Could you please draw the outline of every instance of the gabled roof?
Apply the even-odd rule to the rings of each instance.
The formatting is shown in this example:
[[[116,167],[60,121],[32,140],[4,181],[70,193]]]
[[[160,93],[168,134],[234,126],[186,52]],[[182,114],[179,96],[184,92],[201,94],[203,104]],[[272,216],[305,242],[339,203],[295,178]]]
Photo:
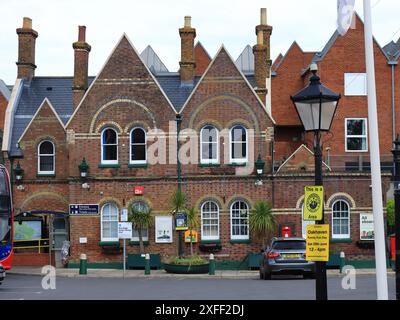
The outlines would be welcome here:
[[[8,87],[3,81],[3,80],[0,79],[0,94],[8,101],[9,101],[11,94],[11,92]]]
[[[250,45],[247,45],[237,59],[235,63],[237,66],[239,70],[246,74],[249,73],[254,73],[254,56],[252,48]]]
[[[205,71],[210,63],[212,59],[207,51],[201,43],[202,42],[197,42],[197,43],[194,48],[196,66],[195,71],[195,75],[197,76],[201,76]]]
[[[400,53],[400,39],[396,42],[392,41],[385,46],[384,45],[383,49],[390,58],[395,61],[399,59]]]
[[[272,68],[271,68],[273,72],[276,71],[277,66],[281,61],[283,58],[282,52],[281,54],[280,52],[278,56],[275,60],[272,65]]]
[[[36,112],[29,123],[26,127],[25,129],[18,140],[18,144],[21,141],[27,132],[29,128],[32,124],[40,112],[43,107],[48,106],[51,110],[59,122],[64,131],[65,131],[64,123],[62,121],[51,103],[48,98],[45,98],[41,104],[40,105]]]
[[[159,73],[168,72],[169,72],[167,68],[153,49],[149,44],[143,51],[140,55],[143,61],[151,72],[155,74]]]

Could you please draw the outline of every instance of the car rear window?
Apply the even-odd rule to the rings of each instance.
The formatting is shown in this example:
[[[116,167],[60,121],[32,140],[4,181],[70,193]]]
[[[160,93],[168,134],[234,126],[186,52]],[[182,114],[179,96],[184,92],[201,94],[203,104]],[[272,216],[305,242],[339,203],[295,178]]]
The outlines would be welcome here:
[[[304,241],[277,241],[279,242],[274,242],[273,247],[273,249],[278,250],[296,250],[300,249],[301,250],[306,249],[306,242]]]

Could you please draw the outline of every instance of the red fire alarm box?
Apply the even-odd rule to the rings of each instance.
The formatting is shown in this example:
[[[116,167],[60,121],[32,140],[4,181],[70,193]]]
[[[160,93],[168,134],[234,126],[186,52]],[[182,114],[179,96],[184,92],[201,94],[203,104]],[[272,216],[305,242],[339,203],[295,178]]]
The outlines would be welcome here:
[[[135,186],[134,189],[134,194],[137,195],[143,195],[144,193],[144,187],[142,186]]]
[[[287,238],[292,237],[292,227],[290,226],[283,225],[281,229],[281,237]]]

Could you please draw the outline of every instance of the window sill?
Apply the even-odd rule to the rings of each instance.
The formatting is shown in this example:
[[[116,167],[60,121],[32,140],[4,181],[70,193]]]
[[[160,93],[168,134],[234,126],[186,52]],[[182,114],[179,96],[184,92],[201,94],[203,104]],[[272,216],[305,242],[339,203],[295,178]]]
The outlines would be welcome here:
[[[138,241],[129,241],[129,245],[132,246],[139,246],[140,244],[140,242]],[[149,244],[149,242],[150,241],[147,240],[143,241],[143,245],[146,246],[150,245]]]
[[[208,168],[217,167],[221,167],[221,164],[211,164],[213,163],[208,164],[204,163],[200,163],[198,166],[202,168]]]
[[[330,242],[333,243],[351,243],[353,242],[351,238],[345,238],[341,239],[337,238],[332,238]]]
[[[142,168],[146,169],[148,168],[148,164],[146,163],[138,164],[134,164],[132,163],[128,165],[128,168]]]
[[[119,241],[100,241],[99,244],[99,246],[104,247],[115,247],[119,248],[120,244],[119,245]]]
[[[247,166],[247,162],[245,163],[239,163],[231,162],[233,163],[229,163],[228,166],[233,167],[245,167]]]
[[[229,243],[234,244],[250,244],[251,242],[251,240],[249,239],[238,239],[236,240],[234,239],[229,241],[231,242]]]
[[[202,240],[201,239],[200,244],[221,244],[221,240]]]
[[[53,174],[49,174],[39,173],[38,172],[37,177],[54,177],[57,175]]]
[[[99,168],[103,169],[104,168],[120,168],[120,165],[118,164],[99,164],[98,167]]]

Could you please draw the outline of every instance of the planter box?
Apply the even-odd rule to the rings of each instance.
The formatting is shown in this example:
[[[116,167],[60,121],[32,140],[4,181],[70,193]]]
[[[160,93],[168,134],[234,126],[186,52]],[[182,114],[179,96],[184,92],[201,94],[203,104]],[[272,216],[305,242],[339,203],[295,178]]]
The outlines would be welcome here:
[[[209,264],[199,265],[181,265],[163,264],[163,266],[166,272],[170,273],[179,274],[205,274],[209,272]]]
[[[128,254],[127,264],[127,268],[130,269],[136,269],[134,268],[140,269],[144,269],[145,267],[145,258],[140,254]],[[159,269],[161,268],[161,261],[160,254],[150,254],[150,268]]]

